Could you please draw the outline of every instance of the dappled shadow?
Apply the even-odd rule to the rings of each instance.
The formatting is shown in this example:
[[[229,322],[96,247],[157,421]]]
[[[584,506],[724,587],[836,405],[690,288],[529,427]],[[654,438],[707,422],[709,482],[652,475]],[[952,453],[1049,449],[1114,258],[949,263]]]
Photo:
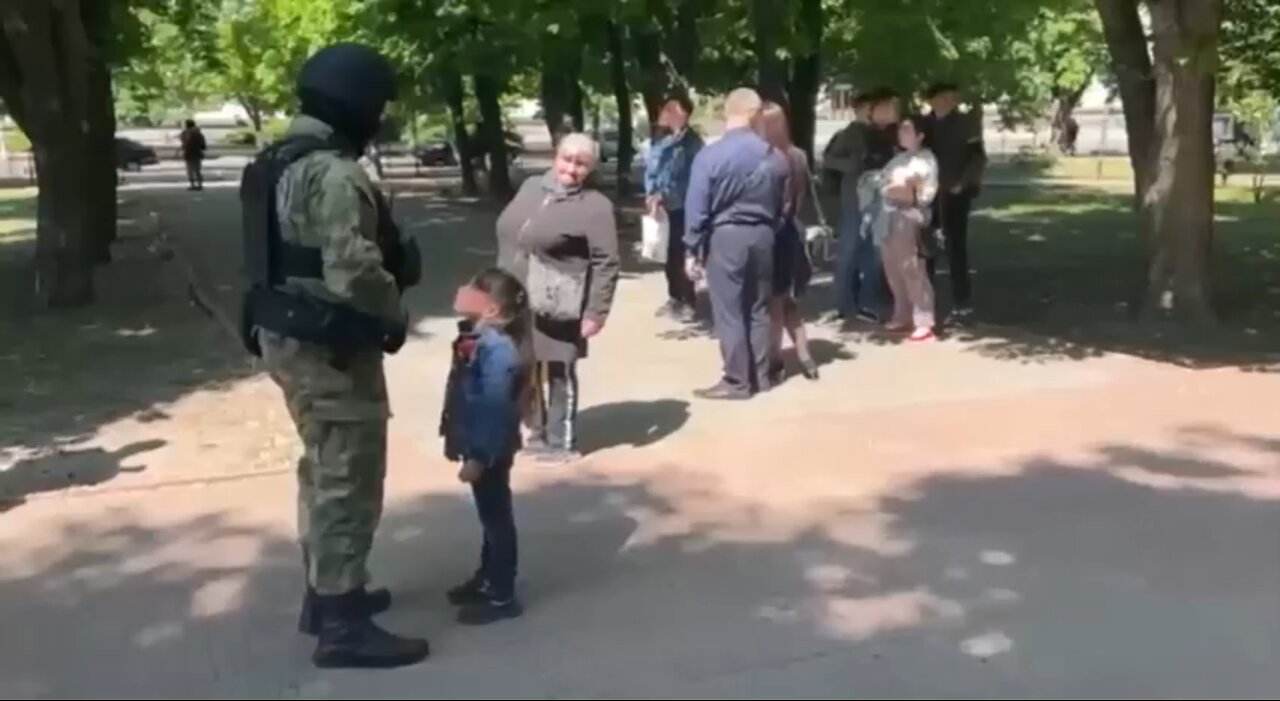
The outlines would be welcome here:
[[[0,337],[6,340],[0,352],[0,449],[42,452],[63,445],[69,437],[92,435],[101,425],[132,416],[144,421],[163,411],[163,406],[198,389],[220,388],[255,371],[235,342],[188,303],[186,280],[170,259],[154,248],[153,233],[136,223],[145,208],[137,199],[126,199],[121,206],[122,225],[111,263],[95,270],[96,302],[90,307],[72,310],[44,311],[35,308],[29,258],[0,258],[1,279],[21,281],[22,289],[0,304]]]
[[[1105,446],[1076,461],[1047,456],[924,477],[869,501],[821,499],[785,508],[734,493],[711,474],[663,464],[645,478],[610,477],[591,470],[518,493],[525,619],[479,631],[454,627],[442,592],[470,573],[479,541],[472,508],[461,492],[427,495],[392,505],[380,531],[374,577],[394,589],[397,604],[381,619],[392,629],[430,634],[436,657],[422,666],[388,675],[321,674],[307,665],[308,642],[293,634],[301,571],[285,528],[272,528],[228,506],[253,485],[203,490],[185,517],[144,515],[140,501],[93,510],[93,517],[55,516],[0,533],[0,615],[23,635],[9,637],[0,664],[0,695],[11,697],[160,696],[492,697],[825,698],[869,697],[1098,698],[1262,697],[1280,685],[1273,659],[1280,650],[1280,562],[1273,555],[1280,500],[1257,492],[1251,468],[1229,474],[1192,446],[1167,453],[1133,446]],[[1276,461],[1275,436],[1243,436],[1204,426],[1187,429],[1200,448],[1257,445],[1256,462]]]
[[[971,264],[974,270],[975,315],[959,323],[946,322],[953,338],[970,343],[974,352],[1000,359],[1036,362],[1051,359],[1084,359],[1112,351],[1193,367],[1237,365],[1265,368],[1280,364],[1280,272],[1274,262],[1280,258],[1274,209],[1238,201],[1219,201],[1215,257],[1215,300],[1222,323],[1214,329],[1188,329],[1169,323],[1140,323],[1136,321],[1143,262],[1128,193],[1081,188],[1039,187],[989,187],[979,200],[971,225]],[[943,316],[950,308],[950,281],[944,269],[935,282]]]
[[[70,487],[99,485],[109,481],[121,473],[141,472],[146,469],[145,465],[125,465],[132,457],[149,452],[165,445],[167,441],[156,439],[132,444],[115,451],[108,451],[101,448],[76,448],[74,444],[31,457],[23,457],[9,465],[0,465],[0,511],[6,503],[11,506],[21,504],[27,496],[41,492],[55,491]]]
[[[668,400],[614,402],[587,407],[578,414],[579,447],[584,454],[619,446],[643,447],[657,442],[679,430],[690,418],[689,403],[682,400]]]

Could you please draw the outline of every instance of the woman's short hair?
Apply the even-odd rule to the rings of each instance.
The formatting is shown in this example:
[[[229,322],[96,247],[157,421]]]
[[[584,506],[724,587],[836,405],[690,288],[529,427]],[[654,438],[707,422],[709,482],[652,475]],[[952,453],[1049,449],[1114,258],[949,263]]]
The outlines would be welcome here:
[[[587,134],[579,132],[573,132],[562,137],[557,148],[557,154],[584,154],[590,157],[590,164],[594,167],[599,155],[597,143]]]

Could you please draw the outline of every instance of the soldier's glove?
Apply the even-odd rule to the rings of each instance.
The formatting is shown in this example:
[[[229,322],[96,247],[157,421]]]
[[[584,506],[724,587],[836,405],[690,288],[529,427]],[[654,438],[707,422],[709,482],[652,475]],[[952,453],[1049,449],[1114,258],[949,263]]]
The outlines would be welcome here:
[[[388,354],[395,354],[401,349],[407,340],[408,324],[408,316],[406,314],[401,321],[390,326],[384,340],[383,347],[384,352]]]

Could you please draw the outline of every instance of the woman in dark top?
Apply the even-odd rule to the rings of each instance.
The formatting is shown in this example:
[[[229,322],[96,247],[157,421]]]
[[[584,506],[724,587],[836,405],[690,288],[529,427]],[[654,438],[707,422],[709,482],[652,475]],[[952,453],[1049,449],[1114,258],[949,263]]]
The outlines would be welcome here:
[[[561,462],[577,459],[576,424],[579,393],[576,362],[587,355],[588,339],[600,332],[609,316],[619,273],[618,247],[613,204],[607,197],[585,183],[596,163],[596,142],[582,134],[569,134],[560,141],[553,167],[543,175],[528,179],[497,220],[498,264],[524,282],[534,318],[532,340],[540,391],[525,420],[532,432],[525,449],[545,462]]]
[[[805,153],[792,144],[786,114],[780,105],[768,101],[761,111],[760,134],[776,149],[785,154],[790,168],[781,227],[775,237],[773,269],[773,296],[770,302],[771,332],[770,338],[771,384],[776,384],[786,374],[781,355],[783,330],[790,336],[805,378],[817,380],[818,368],[810,353],[803,317],[796,300],[803,295],[812,277],[812,267],[802,235],[804,228],[798,219],[808,199],[811,177]]]

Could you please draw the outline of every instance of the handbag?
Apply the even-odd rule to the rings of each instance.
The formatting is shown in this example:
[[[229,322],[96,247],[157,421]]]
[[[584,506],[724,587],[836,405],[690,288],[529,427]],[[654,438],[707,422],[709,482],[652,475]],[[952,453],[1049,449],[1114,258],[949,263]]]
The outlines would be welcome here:
[[[526,264],[526,274],[525,285],[528,296],[530,308],[536,315],[558,321],[573,321],[581,318],[585,302],[585,276],[562,270],[540,253],[522,248],[520,250]],[[517,234],[518,243],[534,219],[545,210],[552,198],[546,197],[538,210],[524,222]]]
[[[808,184],[819,223],[817,226],[807,226],[804,230],[804,250],[812,262],[829,262],[833,259],[832,250],[832,242],[834,238],[834,231],[828,224],[824,214],[822,202],[819,197],[813,175],[809,173],[808,178]]]
[[[670,221],[663,211],[655,214],[646,213],[642,217],[642,236],[640,253],[641,257],[654,263],[663,264],[667,263],[667,254],[670,235]]]

